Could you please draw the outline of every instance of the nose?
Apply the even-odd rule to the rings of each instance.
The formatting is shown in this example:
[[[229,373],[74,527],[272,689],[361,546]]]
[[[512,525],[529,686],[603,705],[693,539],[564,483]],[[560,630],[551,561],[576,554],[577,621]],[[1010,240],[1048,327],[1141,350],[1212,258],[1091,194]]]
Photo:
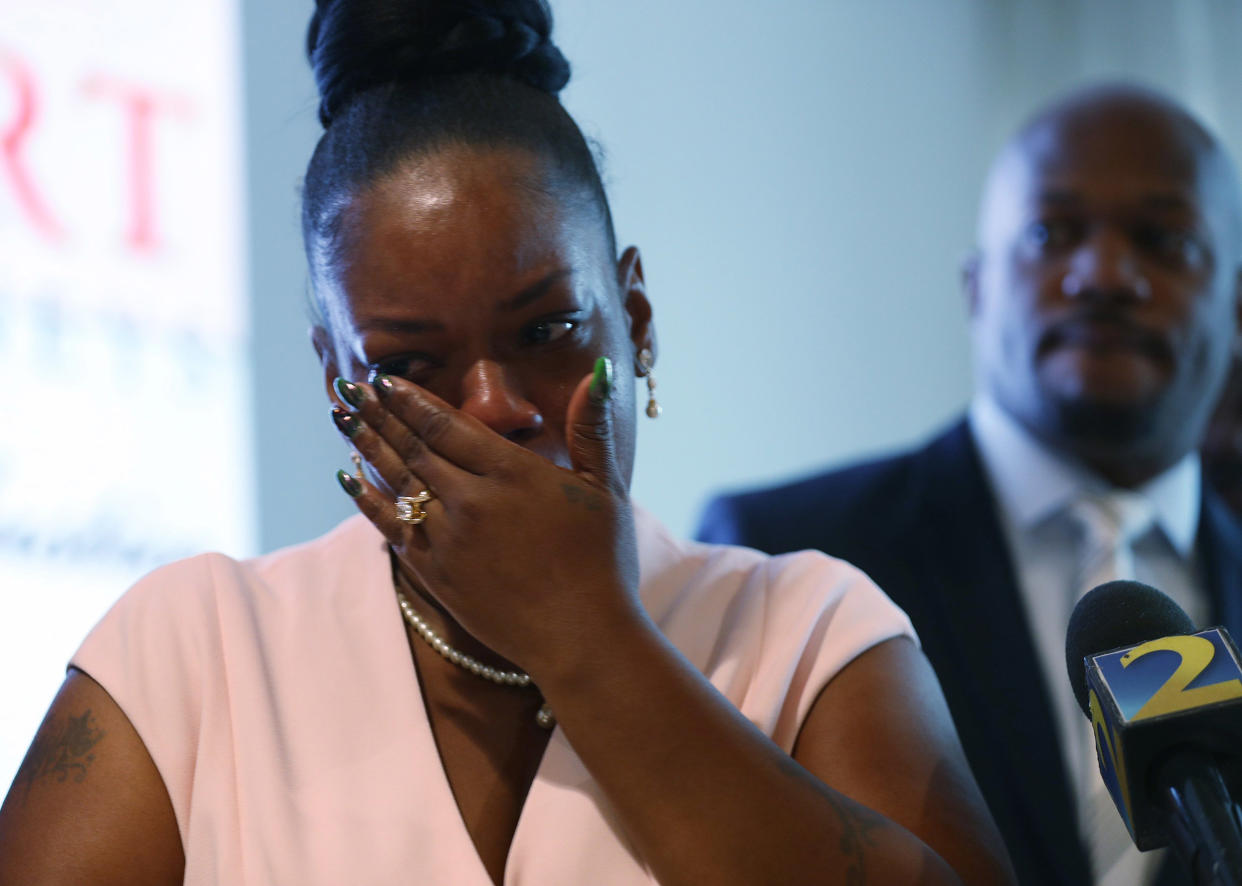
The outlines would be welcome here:
[[[1134,250],[1124,233],[1107,227],[1102,227],[1083,240],[1071,257],[1069,267],[1062,280],[1062,291],[1065,296],[1075,299],[1100,299],[1145,300],[1151,296],[1151,284],[1144,274]]]
[[[519,442],[542,429],[543,419],[538,407],[529,401],[503,366],[492,360],[479,360],[470,366],[463,381],[461,411],[473,416],[498,433]]]

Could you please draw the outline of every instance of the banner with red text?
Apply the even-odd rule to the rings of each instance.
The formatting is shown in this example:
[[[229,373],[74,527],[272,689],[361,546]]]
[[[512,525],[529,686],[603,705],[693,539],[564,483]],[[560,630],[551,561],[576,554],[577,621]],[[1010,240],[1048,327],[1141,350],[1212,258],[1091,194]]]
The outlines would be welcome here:
[[[139,575],[168,560],[211,548],[241,556],[253,552],[255,524],[247,369],[239,12],[234,0],[41,0],[0,3],[0,376],[7,390],[0,413],[0,789],[7,786],[78,641],[118,595]]]

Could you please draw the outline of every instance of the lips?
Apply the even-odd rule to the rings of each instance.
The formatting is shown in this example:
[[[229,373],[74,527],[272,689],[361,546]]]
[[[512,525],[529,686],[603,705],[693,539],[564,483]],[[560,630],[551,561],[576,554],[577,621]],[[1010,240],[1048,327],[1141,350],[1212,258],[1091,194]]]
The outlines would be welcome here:
[[[1139,325],[1125,318],[1114,315],[1087,315],[1067,318],[1052,325],[1042,336],[1040,351],[1046,353],[1063,348],[1077,348],[1100,354],[1112,351],[1132,352],[1154,359],[1163,361],[1172,360],[1172,347],[1163,335]]]

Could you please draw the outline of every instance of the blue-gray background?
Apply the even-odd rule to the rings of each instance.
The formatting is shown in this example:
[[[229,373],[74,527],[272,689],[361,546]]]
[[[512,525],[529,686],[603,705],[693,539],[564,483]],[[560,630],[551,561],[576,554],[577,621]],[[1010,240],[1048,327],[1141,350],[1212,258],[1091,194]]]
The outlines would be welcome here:
[[[1064,89],[1100,78],[1128,77],[1166,89],[1207,118],[1237,155],[1242,145],[1242,4],[1220,0],[1048,0],[1039,3],[959,0],[553,0],[559,42],[576,70],[564,100],[589,135],[601,141],[620,239],[642,247],[662,351],[657,369],[665,416],[642,422],[634,494],[676,531],[688,533],[709,490],[771,480],[917,440],[959,412],[971,393],[970,362],[957,267],[971,244],[979,185],[992,152],[1035,104]],[[352,511],[331,476],[346,460],[344,447],[330,426],[319,370],[306,337],[305,277],[298,230],[297,184],[318,133],[313,85],[301,50],[310,0],[248,0],[244,4],[245,114],[253,310],[254,416],[257,462],[261,549],[309,538]]]

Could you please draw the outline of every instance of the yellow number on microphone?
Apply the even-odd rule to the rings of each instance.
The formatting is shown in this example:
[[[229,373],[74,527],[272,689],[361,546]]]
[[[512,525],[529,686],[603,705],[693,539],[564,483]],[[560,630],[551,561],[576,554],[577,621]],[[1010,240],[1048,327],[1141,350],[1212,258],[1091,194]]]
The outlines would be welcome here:
[[[1171,651],[1179,656],[1180,662],[1175,671],[1130,720],[1136,721],[1242,697],[1242,682],[1235,678],[1210,685],[1191,689],[1187,688],[1211,663],[1216,653],[1215,645],[1204,637],[1190,635],[1159,638],[1137,646],[1122,655],[1120,663],[1124,667],[1155,651]]]
[[[1101,776],[1110,793],[1128,829],[1133,833],[1132,821],[1133,815],[1124,758],[1120,753],[1119,737],[1116,731],[1112,729],[1104,716],[1102,706],[1095,690],[1091,689],[1089,693],[1089,708]]]

